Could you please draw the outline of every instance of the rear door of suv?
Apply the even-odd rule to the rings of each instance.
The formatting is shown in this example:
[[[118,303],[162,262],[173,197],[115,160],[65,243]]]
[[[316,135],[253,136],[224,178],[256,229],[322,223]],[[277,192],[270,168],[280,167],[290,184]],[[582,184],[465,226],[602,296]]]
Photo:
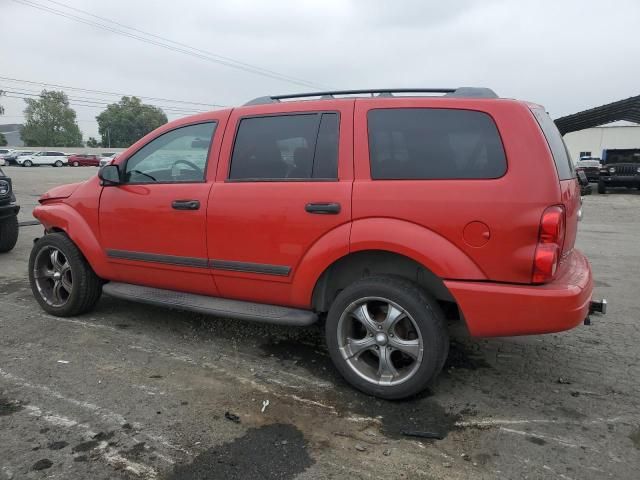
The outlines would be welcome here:
[[[233,111],[226,129],[217,175],[209,203],[207,229],[208,251],[217,286],[224,297],[289,305],[292,279],[300,262],[315,243],[331,232],[333,241],[341,244],[347,255],[351,209],[353,129],[353,99],[347,100],[327,100],[276,104],[240,108]]]

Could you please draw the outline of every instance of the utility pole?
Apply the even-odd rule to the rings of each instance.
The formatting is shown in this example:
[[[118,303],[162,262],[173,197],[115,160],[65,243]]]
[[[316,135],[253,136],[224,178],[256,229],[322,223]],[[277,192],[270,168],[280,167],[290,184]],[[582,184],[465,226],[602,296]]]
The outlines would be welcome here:
[[[111,148],[110,135],[110,129],[111,128],[107,127],[108,144],[108,146],[109,150]]]

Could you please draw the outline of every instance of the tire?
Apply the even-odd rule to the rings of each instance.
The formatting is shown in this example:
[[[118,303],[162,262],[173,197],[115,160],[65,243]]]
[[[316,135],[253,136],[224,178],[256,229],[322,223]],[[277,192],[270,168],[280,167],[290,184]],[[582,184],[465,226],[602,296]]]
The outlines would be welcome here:
[[[607,192],[606,187],[602,181],[599,181],[598,184],[597,190],[599,194],[606,194]]]
[[[4,253],[13,249],[17,242],[19,234],[19,227],[17,217],[15,215],[11,217],[0,221],[0,253]]]
[[[35,242],[29,260],[29,280],[33,294],[40,305],[46,312],[59,317],[66,317],[78,315],[92,310],[102,294],[102,281],[95,273],[75,244],[63,233],[53,233],[44,236]],[[58,269],[52,260],[52,251],[58,251],[56,258]],[[56,279],[56,273],[61,273]],[[56,295],[56,284],[58,286]]]
[[[22,165],[25,167],[32,167],[33,165],[33,163],[29,160],[25,160]]]
[[[61,160],[57,160],[54,164],[55,167],[62,167],[64,165],[62,161]]]
[[[401,399],[417,394],[426,388],[439,374],[448,355],[449,341],[443,313],[435,300],[416,284],[398,277],[384,276],[373,276],[356,281],[341,292],[330,307],[325,325],[327,345],[332,361],[345,380],[362,392],[385,399]],[[369,314],[367,322],[362,322],[353,315],[353,311],[362,312],[362,304]],[[382,364],[388,361],[392,366],[384,378],[380,375]],[[400,314],[394,326],[391,306]],[[404,353],[411,344],[412,356]],[[351,330],[354,338],[345,338]],[[391,328],[382,327],[390,320]],[[375,322],[363,327],[373,317]],[[382,315],[388,319],[381,322]],[[381,352],[387,360],[383,361]]]
[[[74,161],[72,165],[75,167],[79,167],[79,163],[78,161]]]

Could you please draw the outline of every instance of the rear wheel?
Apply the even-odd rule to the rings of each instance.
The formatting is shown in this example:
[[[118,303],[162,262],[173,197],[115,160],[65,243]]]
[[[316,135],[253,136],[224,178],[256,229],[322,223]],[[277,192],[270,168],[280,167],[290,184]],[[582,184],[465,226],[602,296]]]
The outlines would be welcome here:
[[[0,253],[4,253],[13,249],[17,242],[19,233],[19,228],[17,216],[13,216],[0,221]]]
[[[55,167],[61,167],[63,166],[63,162],[61,160],[57,160],[54,164]]]
[[[440,372],[448,355],[449,342],[442,312],[435,300],[415,284],[402,278],[380,276],[367,278],[357,281],[342,291],[333,303],[328,314],[326,324],[326,339],[333,363],[346,380],[356,388],[366,393],[386,399],[399,399],[413,395],[423,390]]]
[[[52,233],[41,238],[34,244],[29,261],[29,279],[34,296],[43,309],[53,315],[64,317],[82,314],[92,309],[100,298],[102,291],[102,283],[74,243],[64,233]]]
[[[599,194],[606,194],[606,187],[604,183],[605,182],[599,181],[598,183],[598,187],[597,189]]]

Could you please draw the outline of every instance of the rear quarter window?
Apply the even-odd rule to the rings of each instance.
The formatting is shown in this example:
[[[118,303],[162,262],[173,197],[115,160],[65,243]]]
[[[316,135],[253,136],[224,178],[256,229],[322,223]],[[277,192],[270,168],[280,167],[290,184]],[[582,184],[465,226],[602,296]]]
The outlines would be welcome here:
[[[427,108],[397,108],[393,109],[375,109],[368,112],[368,125],[371,179],[488,179],[499,178],[505,174],[507,167],[505,152],[496,126],[492,118],[484,112],[466,110]]]
[[[539,125],[546,139],[551,151],[556,167],[558,175],[560,180],[567,180],[576,177],[575,170],[565,143],[555,123],[543,109],[539,108],[532,108],[531,110]]]

